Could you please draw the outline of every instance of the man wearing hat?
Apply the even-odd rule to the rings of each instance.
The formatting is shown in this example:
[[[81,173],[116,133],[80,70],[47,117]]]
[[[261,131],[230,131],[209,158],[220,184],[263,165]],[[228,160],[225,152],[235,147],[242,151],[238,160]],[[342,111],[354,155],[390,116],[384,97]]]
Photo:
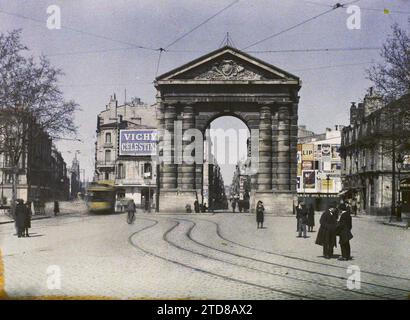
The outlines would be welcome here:
[[[341,252],[342,256],[338,260],[346,261],[351,259],[351,255],[350,241],[353,237],[351,232],[352,226],[352,220],[349,209],[343,203],[340,207],[341,214],[340,218],[337,224],[337,233],[339,236],[339,243],[341,247]]]
[[[315,243],[319,245],[323,246],[323,256],[327,259],[332,258],[333,254],[333,248],[336,247],[336,238],[337,218],[336,205],[332,203],[326,211],[322,215],[320,219],[320,225]]]

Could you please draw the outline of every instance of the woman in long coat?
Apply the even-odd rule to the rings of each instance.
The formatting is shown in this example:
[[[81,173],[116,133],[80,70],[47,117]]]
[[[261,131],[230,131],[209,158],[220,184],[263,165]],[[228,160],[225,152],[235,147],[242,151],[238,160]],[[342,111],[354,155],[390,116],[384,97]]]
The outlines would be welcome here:
[[[307,224],[308,226],[308,232],[312,232],[315,225],[314,214],[315,214],[314,209],[312,204],[310,204],[308,210],[308,220]]]
[[[323,213],[320,219],[320,226],[315,243],[319,245],[323,246],[323,254],[326,259],[330,259],[333,255],[333,248],[337,246],[336,241],[337,215],[335,211],[336,210],[334,206],[332,206]]]
[[[264,216],[264,209],[265,211],[262,201],[258,201],[256,209],[256,214],[257,228],[263,228]]]

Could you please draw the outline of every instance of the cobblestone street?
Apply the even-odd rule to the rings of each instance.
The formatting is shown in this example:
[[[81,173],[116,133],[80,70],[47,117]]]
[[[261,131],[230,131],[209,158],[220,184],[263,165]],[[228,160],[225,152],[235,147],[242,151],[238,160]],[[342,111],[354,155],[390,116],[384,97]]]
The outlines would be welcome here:
[[[265,216],[265,229],[257,229],[254,215],[219,213],[212,215],[176,215],[138,214],[134,225],[127,225],[125,214],[92,216],[84,215],[64,216],[42,220],[32,221],[31,238],[16,238],[13,224],[2,225],[0,233],[1,248],[5,277],[5,291],[11,297],[42,296],[100,296],[123,299],[156,298],[227,299],[407,299],[410,291],[410,254],[408,247],[410,232],[406,229],[383,225],[370,217],[353,218],[352,261],[325,260],[322,256],[322,248],[314,244],[316,232],[310,233],[307,239],[296,237],[296,219],[292,216]],[[51,290],[47,288],[47,268],[52,265],[60,266],[61,272],[61,290]],[[347,268],[351,265],[357,265],[361,271],[361,288],[352,290],[347,289]],[[340,254],[340,248],[336,248],[335,255]]]

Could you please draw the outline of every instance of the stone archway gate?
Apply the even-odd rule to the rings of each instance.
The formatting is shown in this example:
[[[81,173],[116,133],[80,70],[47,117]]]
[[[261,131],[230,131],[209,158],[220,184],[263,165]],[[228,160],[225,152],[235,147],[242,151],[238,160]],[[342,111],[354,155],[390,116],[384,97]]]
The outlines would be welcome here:
[[[204,132],[211,120],[221,115],[229,114],[236,116],[244,121],[250,130],[259,128],[259,169],[253,181],[252,204],[259,200],[264,202],[266,213],[288,213],[294,210],[292,206],[296,196],[297,152],[298,92],[302,85],[298,77],[251,56],[235,48],[225,46],[164,74],[156,78],[155,85],[157,92],[157,117],[159,128],[174,133],[174,123],[179,119],[182,123],[182,131],[195,128]],[[159,211],[164,212],[185,212],[186,203],[193,206],[196,192],[202,189],[202,165],[185,163],[167,163],[160,164],[160,178]],[[173,145],[173,134],[164,141],[166,145]]]

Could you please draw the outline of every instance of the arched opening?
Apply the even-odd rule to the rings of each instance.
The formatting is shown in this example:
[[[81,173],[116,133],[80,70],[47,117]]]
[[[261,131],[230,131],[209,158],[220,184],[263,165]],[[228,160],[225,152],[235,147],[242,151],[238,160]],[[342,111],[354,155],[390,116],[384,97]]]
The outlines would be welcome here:
[[[204,135],[204,160],[203,173],[202,196],[202,203],[207,206],[212,210],[239,211],[244,212],[249,210],[251,189],[251,177],[247,169],[250,165],[250,132],[245,122],[237,116],[229,115],[222,115],[210,119]]]

